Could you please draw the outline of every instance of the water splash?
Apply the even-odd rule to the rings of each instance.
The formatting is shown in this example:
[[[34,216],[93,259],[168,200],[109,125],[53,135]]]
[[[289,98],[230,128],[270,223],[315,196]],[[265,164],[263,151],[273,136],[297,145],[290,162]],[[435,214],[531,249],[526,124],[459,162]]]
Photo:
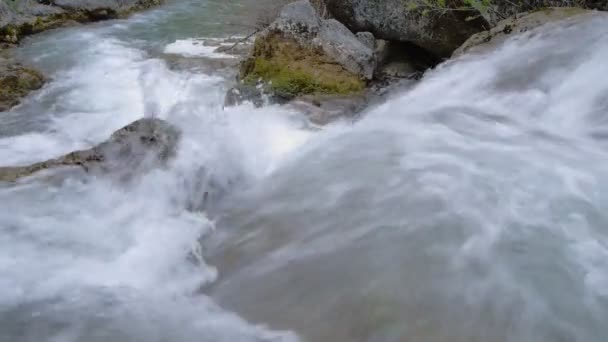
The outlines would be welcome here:
[[[312,341],[600,341],[608,334],[604,322],[608,314],[605,292],[608,269],[604,261],[608,248],[606,201],[607,170],[605,136],[607,80],[596,76],[605,70],[608,57],[608,20],[602,14],[545,27],[511,40],[490,54],[464,57],[437,67],[414,88],[367,113],[352,129],[333,130],[309,142],[294,160],[248,191],[226,199],[216,235],[208,244],[207,260],[219,268],[219,280],[209,290],[219,303],[251,320],[292,329]]]

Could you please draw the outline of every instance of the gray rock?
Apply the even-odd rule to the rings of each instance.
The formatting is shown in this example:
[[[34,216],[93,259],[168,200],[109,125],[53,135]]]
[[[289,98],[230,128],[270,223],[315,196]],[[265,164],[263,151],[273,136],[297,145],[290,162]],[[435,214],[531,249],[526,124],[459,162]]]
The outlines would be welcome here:
[[[326,6],[332,16],[343,23],[354,32],[363,31],[372,32],[376,38],[404,42],[411,42],[433,53],[438,57],[448,57],[472,35],[496,26],[500,19],[523,12],[543,9],[553,6],[561,7],[574,5],[592,9],[608,10],[608,2],[604,0],[583,0],[575,1],[553,0],[503,1],[491,1],[491,10],[481,13],[475,10],[461,10],[465,4],[464,0],[447,1],[451,8],[461,8],[457,10],[444,10],[437,6],[435,1],[409,0],[325,0]],[[430,7],[424,5],[426,2]]]
[[[304,114],[312,124],[319,125],[325,125],[334,121],[342,119],[355,119],[359,113],[367,107],[369,98],[364,94],[356,94],[354,95],[307,95],[299,97],[290,102],[289,106],[293,107]]]
[[[371,78],[375,64],[373,49],[366,46],[358,40],[356,36],[341,23],[333,19],[322,19],[308,0],[300,0],[285,6],[279,16],[261,36],[278,32],[282,35],[296,40],[303,48],[320,48],[329,58],[333,59],[349,71],[367,79]]]
[[[265,102],[264,99],[263,88],[254,86],[241,83],[228,90],[225,97],[224,106],[229,107],[240,105],[247,102],[251,102],[255,107],[259,107],[263,106]]]
[[[322,22],[321,30],[317,36],[313,41],[313,44],[320,47],[329,57],[333,59],[349,71],[362,77],[368,80],[372,79],[376,64],[373,48],[368,46],[363,43],[347,28],[335,19],[329,19]]]
[[[447,57],[470,36],[483,30],[484,24],[487,28],[487,22],[481,18],[472,20],[465,19],[476,15],[475,11],[450,11],[443,13],[431,13],[423,14],[419,7],[415,9],[408,4],[416,0],[385,0],[381,1],[363,0],[326,0],[327,7],[332,15],[354,32],[368,31],[373,33],[376,38],[396,41],[411,42],[432,52],[438,56]]]
[[[494,49],[512,36],[531,30],[551,22],[555,22],[584,15],[607,15],[606,13],[576,8],[559,7],[561,8],[550,8],[528,13],[522,13],[499,22],[495,27],[488,31],[481,32],[472,36],[460,47],[454,52],[452,57],[457,57],[466,53],[480,53]]]
[[[12,182],[40,171],[61,167],[72,166],[82,167],[86,172],[97,171],[104,172],[111,171],[123,176],[131,174],[136,171],[145,171],[155,167],[164,165],[175,155],[180,136],[178,129],[172,125],[162,120],[153,118],[145,118],[136,121],[118,130],[106,141],[90,149],[72,152],[61,157],[25,166],[9,167],[0,167],[0,181]]]
[[[300,0],[289,4],[284,7],[277,18],[269,27],[266,31],[277,31],[289,35],[294,38],[299,42],[306,45],[311,40],[317,36],[321,28],[322,20],[308,0]]]
[[[240,79],[250,83],[255,82],[260,78],[270,84],[274,93],[285,98],[292,98],[303,93],[317,92],[340,93],[357,92],[363,89],[365,80],[371,79],[376,64],[373,50],[359,41],[355,35],[339,22],[333,19],[323,19],[308,0],[299,0],[284,7],[278,18],[257,36],[252,53],[241,66]],[[266,66],[258,68],[259,64]]]
[[[123,17],[132,12],[160,4],[162,0],[50,0],[46,1],[30,0],[0,0],[0,42],[16,43],[25,36],[75,22],[88,22]]]
[[[376,44],[376,40],[374,36],[371,32],[357,32],[356,35],[357,39],[366,46],[370,48],[371,49],[375,49]]]
[[[0,27],[2,27],[8,24],[14,20],[14,14],[12,10],[5,1],[0,1]]]

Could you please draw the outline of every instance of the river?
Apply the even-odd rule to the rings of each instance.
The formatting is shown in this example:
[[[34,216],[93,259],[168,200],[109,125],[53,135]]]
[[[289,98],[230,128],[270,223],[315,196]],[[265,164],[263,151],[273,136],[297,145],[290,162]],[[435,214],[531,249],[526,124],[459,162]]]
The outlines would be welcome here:
[[[608,79],[608,19],[600,16],[570,25],[562,24],[527,33],[524,39],[514,39],[490,54],[464,57],[442,64],[411,88],[368,110],[358,123],[337,122],[319,130],[310,130],[301,114],[288,107],[245,105],[223,109],[224,94],[233,82],[234,69],[218,67],[210,50],[195,44],[194,38],[222,38],[249,33],[259,3],[254,1],[174,0],[162,7],[121,20],[50,31],[26,40],[15,53],[51,76],[51,81],[10,112],[0,114],[0,159],[3,165],[28,164],[99,143],[120,127],[147,115],[162,118],[178,126],[184,132],[177,156],[169,168],[152,171],[125,183],[111,177],[45,173],[0,188],[0,342],[368,341],[505,342],[605,341],[608,331]],[[205,193],[212,193],[212,206],[200,205]],[[176,54],[196,62],[173,64]]]

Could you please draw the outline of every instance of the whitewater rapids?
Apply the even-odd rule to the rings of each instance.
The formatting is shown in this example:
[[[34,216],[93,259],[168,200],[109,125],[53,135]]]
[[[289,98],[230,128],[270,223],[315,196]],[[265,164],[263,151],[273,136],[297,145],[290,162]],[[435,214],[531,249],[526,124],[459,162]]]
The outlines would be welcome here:
[[[227,20],[240,6],[241,2],[181,1],[129,19],[46,33],[26,42],[18,54],[52,75],[52,81],[10,113],[0,113],[0,159],[3,165],[27,164],[102,142],[113,131],[145,115],[166,119],[184,131],[178,154],[168,170],[159,169],[125,185],[109,178],[45,173],[11,184],[0,185],[0,342],[322,341],[541,342],[570,341],[603,342],[608,333],[608,191],[608,119],[608,20],[604,16],[546,27],[509,42],[489,55],[467,56],[444,64],[426,75],[417,86],[368,111],[355,125],[338,122],[317,133],[306,128],[299,113],[275,105],[258,109],[248,105],[223,110],[223,96],[230,82],[220,75],[167,67],[164,51],[201,55],[185,44],[204,36],[225,37],[229,29],[212,20]],[[192,209],[207,190],[223,189],[210,213]]]

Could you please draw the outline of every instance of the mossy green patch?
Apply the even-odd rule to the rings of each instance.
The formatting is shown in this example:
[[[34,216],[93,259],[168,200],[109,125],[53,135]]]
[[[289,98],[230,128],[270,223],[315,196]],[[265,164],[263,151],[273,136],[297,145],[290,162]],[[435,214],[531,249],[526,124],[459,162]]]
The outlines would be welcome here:
[[[38,89],[44,84],[44,77],[37,71],[23,67],[19,65],[13,65],[11,66],[7,66],[0,69],[0,111],[6,110],[18,104],[20,98],[28,94],[30,91]]]
[[[294,40],[282,37],[277,34],[269,34],[256,40],[252,57],[243,63],[241,70],[241,79],[250,84],[255,84],[260,79],[268,83],[270,90],[279,97],[290,98],[305,94],[349,94],[362,91],[365,87],[365,82],[325,56],[322,52],[315,49],[302,47]]]
[[[8,43],[16,43],[19,41],[20,35],[19,28],[12,25],[6,25],[8,26],[1,27],[0,30],[0,41]]]
[[[313,71],[308,68],[304,68],[288,63],[283,63],[273,59],[269,60],[258,58],[254,62],[253,70],[245,79],[245,83],[254,83],[261,79],[268,82],[270,87],[273,92],[282,97],[291,98],[303,94],[323,93],[330,94],[347,94],[363,90],[364,86],[364,82],[357,77],[349,75],[334,75],[333,79],[327,74],[322,75],[322,70]]]

